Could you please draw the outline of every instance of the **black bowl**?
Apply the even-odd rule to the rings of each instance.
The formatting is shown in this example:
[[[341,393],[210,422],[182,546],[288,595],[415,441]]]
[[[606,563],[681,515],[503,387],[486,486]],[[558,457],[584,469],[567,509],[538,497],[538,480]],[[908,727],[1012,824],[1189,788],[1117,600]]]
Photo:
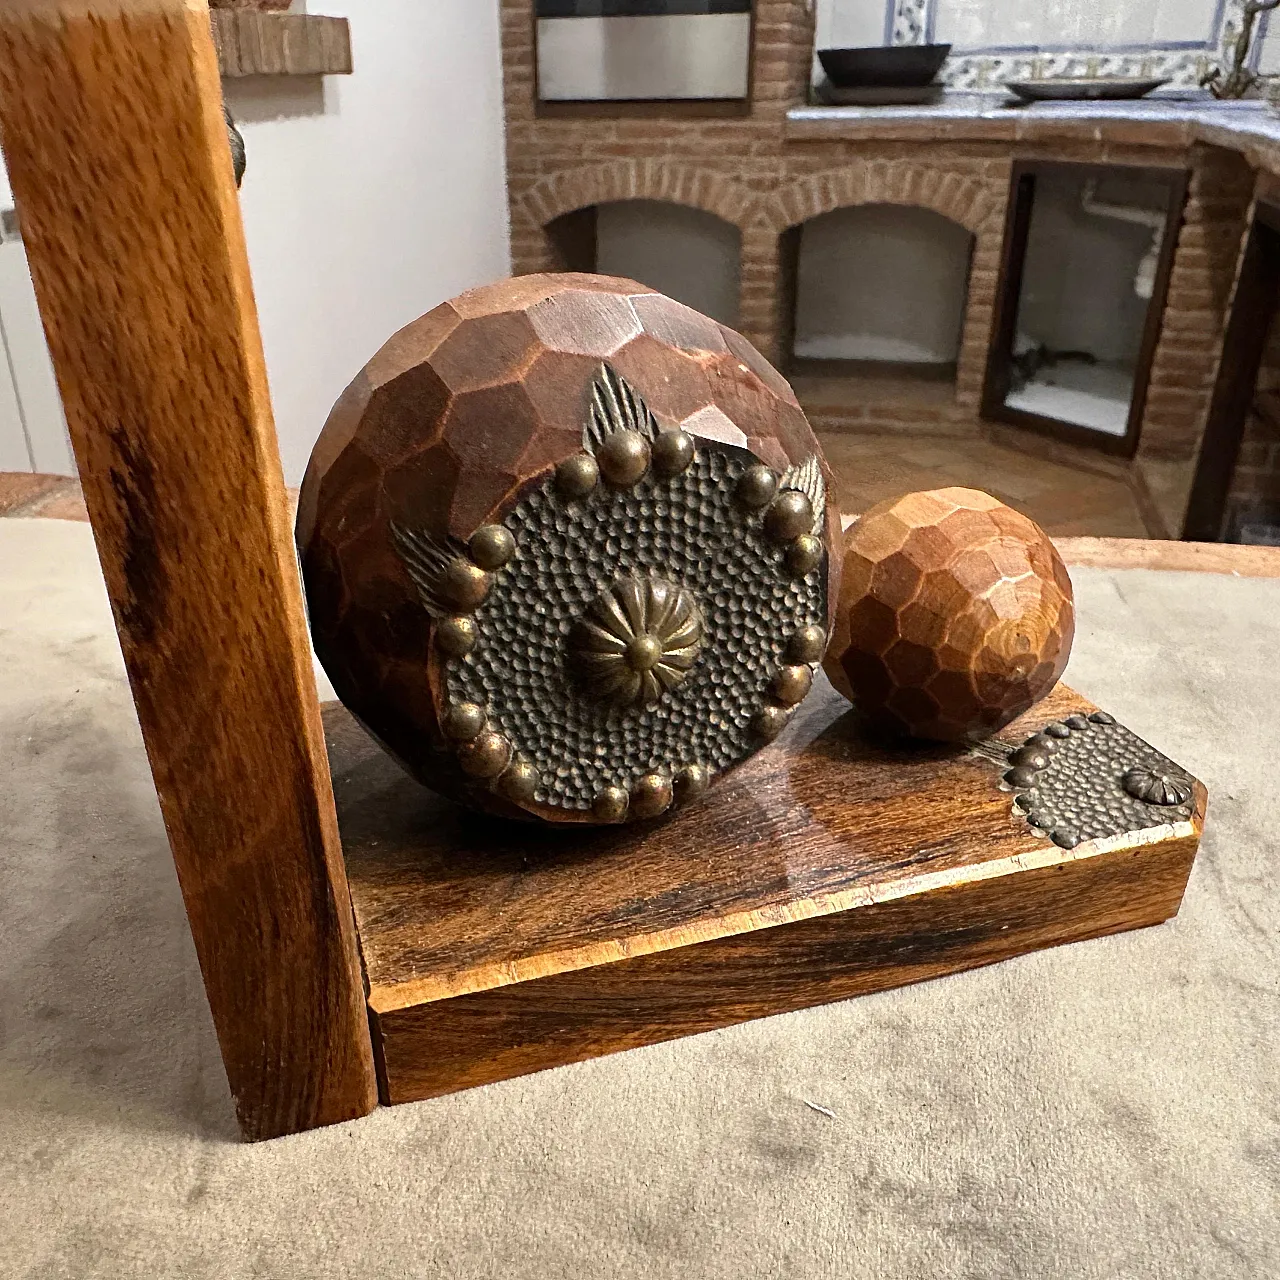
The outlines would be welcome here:
[[[941,68],[952,46],[948,44],[924,44],[858,48],[823,49],[818,51],[819,60],[829,80],[838,88],[871,87],[918,87],[930,84]]]

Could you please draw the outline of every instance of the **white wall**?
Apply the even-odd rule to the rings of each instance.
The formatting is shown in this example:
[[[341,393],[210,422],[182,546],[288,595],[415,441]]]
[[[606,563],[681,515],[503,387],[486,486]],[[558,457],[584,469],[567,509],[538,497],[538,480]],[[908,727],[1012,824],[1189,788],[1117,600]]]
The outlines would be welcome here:
[[[740,234],[735,226],[705,211],[662,201],[635,200],[601,204],[597,218],[597,271],[638,280],[732,327],[737,325],[740,287]]]
[[[836,210],[805,223],[801,231],[794,350],[799,357],[947,364],[958,358],[973,237],[966,229],[928,209],[887,205],[871,205]]]
[[[350,18],[354,74],[319,78],[266,77],[225,82],[225,96],[245,138],[248,160],[241,201],[286,481],[297,485],[315,440],[335,399],[361,366],[395,330],[461,290],[510,274],[497,0],[324,0],[312,9]]]
[[[39,314],[24,247],[17,235],[0,233],[0,471],[31,471],[71,475],[75,468],[58,390]],[[0,209],[10,209],[14,202],[7,171],[0,157]]]
[[[879,46],[885,43],[886,25],[886,0],[816,0],[815,25],[815,48],[850,48]]]
[[[510,273],[497,0],[323,0],[313,8],[350,19],[355,74],[329,77],[263,77],[224,81],[224,94],[245,138],[249,161],[241,203],[286,481],[296,486],[331,405],[357,371],[394,331],[451,295]],[[72,470],[20,244],[0,244],[0,308],[39,470]],[[0,466],[16,466],[29,451],[17,438],[7,387],[0,389]],[[0,167],[0,202],[9,193]]]

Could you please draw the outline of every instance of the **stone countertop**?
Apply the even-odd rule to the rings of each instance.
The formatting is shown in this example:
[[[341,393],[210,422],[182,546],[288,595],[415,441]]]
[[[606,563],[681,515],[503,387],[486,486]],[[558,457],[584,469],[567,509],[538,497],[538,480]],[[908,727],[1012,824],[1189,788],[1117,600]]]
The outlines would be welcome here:
[[[1280,173],[1280,119],[1263,100],[1220,102],[1205,93],[1166,93],[1139,100],[1100,102],[1058,102],[1027,105],[993,94],[948,94],[941,102],[929,105],[880,107],[820,105],[794,108],[788,111],[784,137],[789,141],[823,140],[982,141],[1035,142],[1084,138],[1102,143],[1177,148],[1202,142],[1238,151],[1256,166]]]

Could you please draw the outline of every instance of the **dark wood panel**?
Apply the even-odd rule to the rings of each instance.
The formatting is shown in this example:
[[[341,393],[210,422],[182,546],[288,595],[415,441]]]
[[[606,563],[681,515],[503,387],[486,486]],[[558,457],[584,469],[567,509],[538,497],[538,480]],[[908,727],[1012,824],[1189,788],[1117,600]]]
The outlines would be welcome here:
[[[253,1139],[363,1115],[377,1102],[371,1045],[277,448],[206,8],[182,1],[11,0],[0,8],[0,123],[29,259],[111,603],[241,1127]]]
[[[1280,209],[1259,202],[1247,238],[1231,308],[1224,335],[1222,353],[1181,537],[1189,541],[1220,541],[1227,500],[1253,400],[1269,332],[1280,303]]]
[[[1177,913],[1196,848],[1192,837],[945,887],[928,893],[615,963],[600,965],[375,1016],[374,1026],[385,1068],[386,1102],[410,1101],[762,1017],[900,986],[1000,961],[1032,950],[1159,923]]]

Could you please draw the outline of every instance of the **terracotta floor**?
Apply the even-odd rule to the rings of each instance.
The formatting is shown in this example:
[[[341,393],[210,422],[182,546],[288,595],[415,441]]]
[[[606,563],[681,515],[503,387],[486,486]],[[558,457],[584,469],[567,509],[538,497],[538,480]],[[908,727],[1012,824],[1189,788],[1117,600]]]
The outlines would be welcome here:
[[[822,443],[838,479],[843,511],[857,514],[882,499],[915,490],[957,485],[984,489],[1035,519],[1053,536],[1082,535],[1143,538],[1149,535],[1129,488],[1120,480],[1087,474],[1062,464],[1038,459],[986,441],[828,434]],[[77,482],[61,477],[0,474],[0,514],[86,519]]]
[[[1148,540],[1126,487],[1118,481],[1086,475],[1060,464],[1035,460],[991,443],[879,440],[872,438],[844,437],[826,441],[826,450],[837,472],[845,511],[862,511],[881,499],[920,488],[961,485],[985,488],[1038,520],[1056,539],[1058,548],[1069,565],[1158,568],[1280,578],[1280,548]],[[0,472],[0,515],[88,520],[77,481],[63,477]]]
[[[982,489],[1031,517],[1052,536],[1149,537],[1131,489],[1120,479],[1086,473],[1068,465],[1036,458],[994,443],[978,440],[825,434],[821,443],[836,474],[843,512],[861,512],[880,500],[915,490],[960,486]]]
[[[78,481],[65,477],[24,473],[0,472],[0,516],[37,516],[88,521]]]

